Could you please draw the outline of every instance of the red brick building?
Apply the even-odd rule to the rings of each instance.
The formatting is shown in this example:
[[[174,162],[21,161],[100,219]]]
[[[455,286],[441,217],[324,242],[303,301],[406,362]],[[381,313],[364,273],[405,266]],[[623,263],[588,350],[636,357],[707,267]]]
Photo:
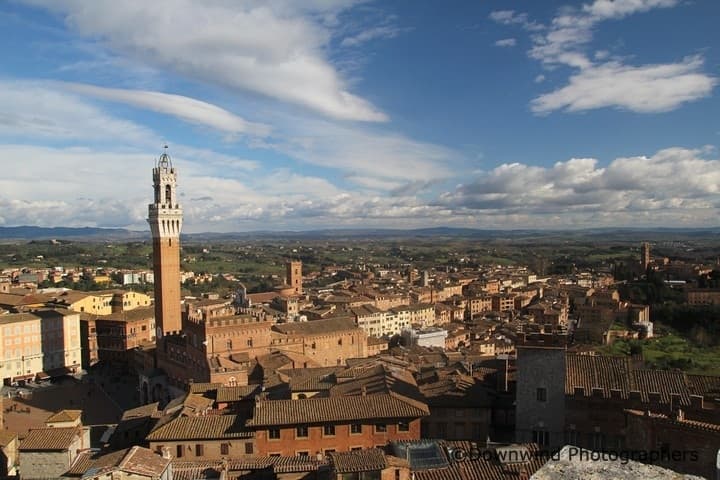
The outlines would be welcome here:
[[[155,311],[153,306],[136,308],[132,310],[122,311],[108,315],[95,316],[93,321],[88,322],[88,328],[95,328],[94,339],[97,346],[98,360],[105,361],[131,363],[131,351],[141,345],[153,344],[155,340]]]
[[[420,420],[429,413],[427,406],[421,402],[393,394],[330,397],[316,397],[299,400],[275,400],[259,401],[255,406],[252,419],[246,424],[255,431],[255,443],[259,455],[313,455],[383,446],[391,441],[420,439]]]

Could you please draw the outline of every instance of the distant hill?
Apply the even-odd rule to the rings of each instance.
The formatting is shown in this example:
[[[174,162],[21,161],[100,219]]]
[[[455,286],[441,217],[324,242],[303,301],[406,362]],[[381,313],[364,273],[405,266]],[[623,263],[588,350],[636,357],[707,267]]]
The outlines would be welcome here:
[[[223,241],[261,239],[275,240],[302,239],[356,239],[449,238],[506,239],[533,239],[598,240],[655,241],[666,238],[693,238],[720,235],[720,227],[696,228],[620,228],[616,227],[568,230],[535,230],[531,229],[501,230],[443,227],[414,229],[381,229],[377,228],[333,229],[326,229],[302,231],[259,231],[223,233],[213,232],[182,234],[184,241]],[[117,241],[150,240],[150,232],[113,228],[81,227],[83,228],[19,226],[20,227],[0,227],[0,240],[36,240],[61,239],[83,241],[101,241],[112,240]]]
[[[84,227],[75,228],[69,227],[52,227],[19,226],[15,227],[0,227],[0,239],[36,240],[51,239],[66,239],[90,241],[115,240],[128,240],[150,238],[150,232],[134,231],[116,228],[106,228]]]

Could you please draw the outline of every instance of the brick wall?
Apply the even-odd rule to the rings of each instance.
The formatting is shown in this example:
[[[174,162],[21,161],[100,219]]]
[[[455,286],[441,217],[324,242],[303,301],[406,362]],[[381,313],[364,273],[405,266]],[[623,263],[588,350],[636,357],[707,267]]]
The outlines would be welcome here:
[[[236,438],[231,439],[211,440],[165,441],[156,441],[150,442],[150,449],[161,454],[163,447],[167,449],[174,459],[180,459],[184,461],[211,460],[218,460],[224,458],[236,458],[257,453],[252,439]],[[223,453],[225,447],[227,453]]]
[[[391,441],[400,440],[414,440],[420,438],[420,419],[410,421],[408,425],[408,431],[399,431],[398,419],[380,419],[376,422],[386,424],[386,432],[377,431],[375,422],[362,421],[362,433],[351,433],[351,424],[347,423],[335,424],[335,435],[325,435],[323,425],[309,425],[307,438],[297,438],[296,426],[288,426],[278,427],[281,437],[277,439],[269,439],[269,429],[256,430],[255,438],[258,455],[280,454],[292,457],[300,452],[308,452],[309,455],[314,456],[319,452],[324,453],[328,450],[341,451],[349,451],[353,448],[371,448],[384,445]]]

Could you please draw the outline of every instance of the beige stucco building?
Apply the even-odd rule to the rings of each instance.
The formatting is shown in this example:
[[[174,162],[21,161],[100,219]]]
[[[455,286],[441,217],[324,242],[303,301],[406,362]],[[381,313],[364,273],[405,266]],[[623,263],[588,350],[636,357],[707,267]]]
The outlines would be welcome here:
[[[99,315],[107,315],[118,312],[132,310],[136,308],[149,306],[153,303],[151,297],[143,293],[130,291],[116,290],[112,290],[92,292],[87,292],[68,290],[57,296],[54,300],[57,304],[61,305],[75,312]]]
[[[81,365],[81,350],[79,320],[79,314],[62,309],[44,309],[28,313],[21,313],[0,315],[0,369],[4,383],[9,384],[19,381],[75,372]]]

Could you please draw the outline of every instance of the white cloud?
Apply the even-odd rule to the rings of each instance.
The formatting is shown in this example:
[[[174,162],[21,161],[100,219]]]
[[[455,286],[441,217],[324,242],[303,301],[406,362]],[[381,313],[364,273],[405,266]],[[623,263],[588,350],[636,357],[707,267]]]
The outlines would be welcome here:
[[[587,4],[583,5],[583,12],[594,18],[601,19],[618,19],[634,13],[648,11],[655,8],[663,8],[672,7],[678,4],[680,0],[596,0],[591,4]]]
[[[316,2],[312,3],[285,1],[240,3],[221,0],[198,2],[191,0],[159,0],[152,2],[129,0],[120,3],[109,0],[86,2],[74,0],[24,0],[30,4],[45,7],[63,14],[67,24],[84,36],[100,39],[117,52],[157,68],[164,68],[208,82],[263,95],[302,106],[334,118],[367,121],[386,121],[387,116],[367,101],[349,92],[345,82],[325,57],[331,33],[328,27],[336,15],[356,2]]]
[[[121,226],[143,224],[142,198],[149,195],[147,168],[153,165],[153,157],[129,151],[111,153],[101,149],[79,148],[58,148],[18,145],[0,145],[0,156],[11,165],[22,165],[22,168],[8,169],[0,180],[0,197],[5,225],[73,226]]]
[[[535,218],[534,225],[551,218],[560,225],[596,226],[619,225],[676,225],[699,226],[707,222],[716,223],[717,196],[720,191],[720,160],[704,158],[708,151],[675,147],[662,150],[649,157],[643,156],[617,158],[606,167],[599,167],[597,160],[589,158],[574,159],[557,163],[551,167],[540,167],[517,163],[500,165],[475,180],[441,196],[439,203],[458,212],[463,211],[492,216],[525,215]]]
[[[541,74],[540,74],[536,76],[534,80],[535,83],[542,83],[546,79],[545,75]]]
[[[351,36],[345,37],[341,42],[341,46],[346,47],[355,47],[372,40],[393,38],[403,32],[404,30],[395,26],[389,25],[384,25],[365,29]]]
[[[673,225],[699,226],[705,223],[716,223],[717,197],[720,192],[720,160],[709,157],[711,150],[668,148],[651,155],[619,158],[603,168],[592,158],[571,159],[546,168],[517,163],[499,166],[433,201],[426,201],[416,196],[413,187],[392,197],[366,191],[356,192],[346,191],[325,179],[284,169],[274,170],[263,176],[248,175],[230,178],[222,173],[210,174],[205,165],[195,161],[192,155],[178,154],[172,159],[179,172],[179,189],[186,219],[185,232],[299,229],[350,226],[405,228],[438,225],[527,228],[640,225]],[[12,169],[0,182],[1,225],[80,226],[117,226],[146,230],[147,205],[152,194],[149,179],[155,159],[148,155],[130,151],[109,152],[103,149],[34,147],[22,145],[1,145],[0,157],[13,164],[22,163],[23,169]]]
[[[615,107],[641,113],[651,113],[672,110],[684,104],[710,95],[717,82],[714,78],[701,72],[703,62],[700,56],[689,57],[677,63],[631,66],[618,61],[607,61],[611,54],[606,50],[596,50],[593,62],[586,51],[593,37],[593,30],[600,22],[621,19],[629,15],[677,5],[680,0],[597,0],[580,8],[572,7],[562,8],[552,21],[547,31],[531,35],[533,45],[528,54],[548,68],[566,66],[575,70],[566,86],[535,98],[531,103],[531,109],[537,114],[546,114],[556,110],[573,112],[608,107]],[[527,14],[511,11],[495,11],[489,17],[499,23],[509,25],[515,24],[524,25],[529,22]]]
[[[495,46],[502,47],[514,47],[517,43],[515,38],[508,38],[504,39],[498,40],[495,42]]]
[[[586,68],[571,76],[567,85],[555,91],[540,96],[531,102],[531,108],[536,113],[544,114],[557,110],[573,112],[608,107],[616,107],[642,113],[660,112],[674,109],[684,103],[708,96],[718,81],[699,71],[703,63],[701,57],[689,57],[675,64],[648,65],[637,67],[629,66],[616,62],[610,62]]]
[[[261,176],[231,172],[223,168],[215,170],[204,161],[198,161],[197,152],[182,147],[174,149],[173,162],[178,171],[180,202],[184,208],[186,232],[214,231],[273,230],[288,228],[301,230],[316,227],[373,225],[378,226],[418,226],[433,224],[449,214],[449,210],[441,206],[431,206],[411,195],[392,197],[343,190],[326,179],[283,169],[273,170]],[[153,156],[135,151],[111,151],[106,148],[70,147],[66,148],[19,145],[0,145],[0,158],[12,165],[23,165],[22,169],[11,169],[0,181],[0,225],[79,226],[123,227],[146,231],[147,206],[153,194],[150,185],[151,170],[156,160]]]
[[[368,186],[368,178],[405,181],[426,180],[449,177],[454,174],[454,165],[459,159],[459,154],[452,149],[431,143],[416,141],[399,134],[378,132],[374,130],[347,127],[327,122],[306,120],[302,122],[289,121],[285,138],[290,140],[271,146],[291,156],[311,164],[343,171],[350,180],[359,179],[362,186]],[[278,129],[284,128],[279,124]]]
[[[359,175],[355,174],[351,174],[344,177],[351,182],[363,188],[380,192],[383,191],[387,192],[398,188],[402,186],[402,182],[399,180],[391,180],[368,176]]]
[[[490,19],[498,23],[506,25],[518,25],[528,31],[534,31],[532,32],[543,30],[545,27],[541,24],[529,21],[528,16],[526,13],[515,12],[514,10],[501,10],[491,12],[489,16]]]
[[[244,134],[258,136],[267,136],[270,131],[269,127],[262,124],[250,122],[224,109],[212,104],[185,96],[150,91],[108,88],[84,84],[72,83],[64,83],[59,85],[72,92],[108,100],[124,103],[165,114],[172,115],[191,123],[207,126],[233,135]]]
[[[95,141],[124,139],[127,143],[146,144],[153,141],[152,132],[140,125],[113,117],[73,95],[50,88],[41,82],[0,80],[0,135],[9,138],[39,138],[66,142],[82,138],[87,141]]]
[[[563,64],[581,68],[590,64],[589,60],[585,59],[586,54],[579,50],[593,39],[593,28],[602,21],[613,19],[620,19],[632,14],[644,12],[657,8],[667,8],[677,5],[678,0],[596,0],[591,4],[586,4],[580,9],[570,7],[562,9],[558,15],[553,19],[547,33],[533,36],[534,45],[530,52],[530,56],[548,65],[557,64]]]

